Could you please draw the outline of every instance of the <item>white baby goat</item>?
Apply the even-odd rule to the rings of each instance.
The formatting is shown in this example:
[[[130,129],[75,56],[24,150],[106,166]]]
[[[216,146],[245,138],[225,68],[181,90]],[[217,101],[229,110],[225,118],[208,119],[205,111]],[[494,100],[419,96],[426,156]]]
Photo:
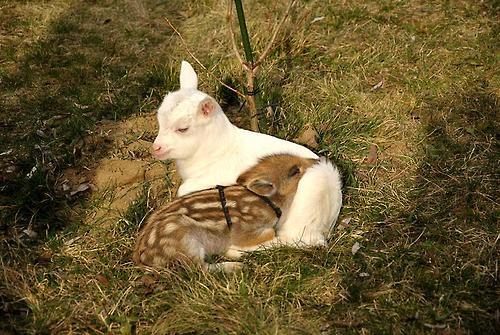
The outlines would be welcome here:
[[[178,191],[179,196],[220,185],[233,185],[241,173],[257,163],[260,158],[271,154],[286,153],[306,158],[319,158],[316,154],[304,147],[275,137],[238,128],[230,122],[217,102],[207,94],[198,90],[198,78],[191,65],[183,60],[181,67],[179,90],[167,94],[158,111],[159,132],[153,144],[153,153],[159,159],[174,159],[183,182]],[[338,217],[342,202],[341,179],[337,168],[325,159],[308,170],[299,182],[298,188],[290,209],[284,213],[277,227],[279,241],[285,243],[308,245],[325,245],[331,227]]]

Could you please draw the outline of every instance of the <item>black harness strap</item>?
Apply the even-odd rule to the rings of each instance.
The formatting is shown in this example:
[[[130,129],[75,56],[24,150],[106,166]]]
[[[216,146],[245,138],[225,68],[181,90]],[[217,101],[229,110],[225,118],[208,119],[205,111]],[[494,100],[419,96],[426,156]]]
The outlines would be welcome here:
[[[218,190],[219,194],[219,196],[222,208],[226,221],[228,228],[231,229],[233,222],[232,224],[231,218],[229,214],[228,208],[226,206],[226,200],[224,190],[225,187],[220,185],[216,185],[216,189]]]
[[[278,219],[282,216],[282,212],[280,208],[273,203],[268,197],[258,194],[250,190],[248,190],[260,198],[268,205],[272,208],[276,215]]]
[[[225,187],[226,186],[216,185],[216,187],[215,187],[218,191],[221,204],[228,228],[231,229],[232,225],[233,225],[229,212],[228,208],[226,206],[226,199],[224,191]],[[263,200],[266,204],[272,208],[276,215],[278,219],[282,216],[282,212],[280,208],[273,203],[270,199],[266,197],[247,189],[249,191]]]

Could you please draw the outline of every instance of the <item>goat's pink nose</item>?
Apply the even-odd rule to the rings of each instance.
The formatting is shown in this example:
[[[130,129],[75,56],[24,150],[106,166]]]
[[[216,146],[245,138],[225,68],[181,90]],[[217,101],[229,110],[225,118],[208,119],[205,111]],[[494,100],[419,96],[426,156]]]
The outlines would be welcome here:
[[[162,150],[162,146],[157,144],[153,144],[153,152],[156,153],[160,152]]]

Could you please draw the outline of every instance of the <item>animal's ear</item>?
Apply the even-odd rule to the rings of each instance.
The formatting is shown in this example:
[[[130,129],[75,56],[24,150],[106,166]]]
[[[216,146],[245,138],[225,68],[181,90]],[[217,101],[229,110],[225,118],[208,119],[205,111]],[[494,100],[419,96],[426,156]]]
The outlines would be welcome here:
[[[271,196],[275,194],[277,190],[274,184],[271,182],[265,179],[261,178],[258,178],[251,180],[249,184],[245,186],[253,192],[262,196],[270,197]]]
[[[206,97],[200,102],[199,107],[199,112],[202,116],[207,117],[209,117],[213,115],[216,109],[216,105],[215,101],[211,98],[210,97]]]
[[[183,89],[197,89],[198,84],[198,80],[197,75],[193,68],[188,62],[184,61],[183,60],[181,64],[180,79],[180,88]]]

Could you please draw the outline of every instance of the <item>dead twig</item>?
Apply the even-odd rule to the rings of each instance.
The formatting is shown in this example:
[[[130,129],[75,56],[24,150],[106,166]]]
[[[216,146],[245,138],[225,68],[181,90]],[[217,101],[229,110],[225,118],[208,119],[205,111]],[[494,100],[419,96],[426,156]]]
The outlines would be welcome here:
[[[170,21],[167,17],[165,19],[170,28],[177,34],[180,39],[182,44],[186,50],[187,52],[205,71],[215,79],[222,85],[233,92],[242,97],[247,97],[243,93],[228,85],[223,82],[211,71],[207,69],[191,51],[189,47],[180,33],[176,28]]]
[[[267,56],[272,49],[279,32],[281,29],[284,23],[288,17],[292,8],[295,4],[297,0],[292,0],[289,4],[282,19],[279,23],[275,28],[273,32],[273,34],[266,47],[258,59],[254,64],[254,68],[260,67],[259,66]]]

